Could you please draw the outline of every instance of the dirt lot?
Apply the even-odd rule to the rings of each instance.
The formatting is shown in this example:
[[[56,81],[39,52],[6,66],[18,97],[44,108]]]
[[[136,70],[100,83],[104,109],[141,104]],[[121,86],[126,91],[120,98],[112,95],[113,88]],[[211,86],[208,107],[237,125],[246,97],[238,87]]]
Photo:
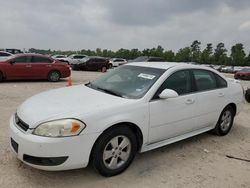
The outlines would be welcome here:
[[[227,158],[226,155],[231,155],[241,158],[250,159],[250,104],[245,104],[244,109],[235,120],[235,124],[230,134],[224,137],[219,137],[206,133],[180,142],[138,155],[135,160],[127,171],[119,176],[108,178],[104,178],[99,175],[90,167],[83,169],[60,172],[47,172],[34,169],[18,161],[9,148],[8,127],[10,116],[21,103],[29,97],[40,92],[59,87],[64,87],[67,83],[65,79],[57,83],[50,83],[45,81],[21,82],[10,82],[0,83],[0,187],[7,188],[28,187],[87,187],[96,188],[100,187],[104,188],[121,187],[193,187],[230,187],[234,188],[243,187],[250,187],[250,162]],[[73,84],[79,84],[93,79],[102,74],[93,72],[72,72]],[[250,85],[250,82],[244,81],[244,85]]]

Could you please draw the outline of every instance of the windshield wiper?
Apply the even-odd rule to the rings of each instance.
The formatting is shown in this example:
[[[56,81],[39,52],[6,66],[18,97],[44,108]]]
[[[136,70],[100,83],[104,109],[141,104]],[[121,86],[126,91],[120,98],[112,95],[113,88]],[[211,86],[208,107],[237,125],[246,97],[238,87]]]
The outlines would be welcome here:
[[[122,95],[110,90],[98,87],[95,88],[102,91],[104,91],[106,93],[120,97],[124,97]]]

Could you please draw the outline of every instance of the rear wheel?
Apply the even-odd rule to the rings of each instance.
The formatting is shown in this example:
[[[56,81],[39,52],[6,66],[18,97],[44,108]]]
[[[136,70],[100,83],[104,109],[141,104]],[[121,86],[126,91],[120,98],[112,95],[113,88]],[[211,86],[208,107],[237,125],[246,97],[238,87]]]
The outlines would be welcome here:
[[[134,134],[131,129],[125,126],[120,126],[112,129],[108,131],[103,133],[96,143],[93,149],[92,154],[92,163],[94,168],[102,175],[107,177],[117,175],[124,171],[131,163],[137,151],[137,143],[136,138]]]
[[[232,127],[234,119],[235,113],[234,109],[230,106],[227,106],[222,112],[216,125],[216,126],[213,131],[214,133],[220,136],[224,136],[224,135],[228,134]]]
[[[109,67],[109,69],[113,68],[113,66],[110,62]]]
[[[101,72],[106,72],[107,71],[107,67],[103,66],[101,69]]]
[[[3,75],[1,71],[0,74],[0,82],[2,82],[4,78],[3,79]]]
[[[60,73],[57,71],[53,71],[51,72],[50,72],[48,76],[48,80],[52,82],[56,82],[60,80]]]
[[[250,89],[248,90],[247,90],[245,94],[245,98],[248,103],[250,103]]]

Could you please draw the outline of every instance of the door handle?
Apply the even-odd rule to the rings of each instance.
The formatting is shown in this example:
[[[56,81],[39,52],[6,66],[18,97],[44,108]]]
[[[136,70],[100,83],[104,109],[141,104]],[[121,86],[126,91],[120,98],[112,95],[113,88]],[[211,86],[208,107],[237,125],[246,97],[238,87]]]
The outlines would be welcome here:
[[[30,65],[26,65],[27,68],[33,67]]]
[[[224,93],[220,93],[219,92],[218,97],[224,97]]]
[[[51,65],[46,65],[46,67],[51,67]]]
[[[186,104],[192,104],[196,101],[193,99],[187,99],[186,102]]]

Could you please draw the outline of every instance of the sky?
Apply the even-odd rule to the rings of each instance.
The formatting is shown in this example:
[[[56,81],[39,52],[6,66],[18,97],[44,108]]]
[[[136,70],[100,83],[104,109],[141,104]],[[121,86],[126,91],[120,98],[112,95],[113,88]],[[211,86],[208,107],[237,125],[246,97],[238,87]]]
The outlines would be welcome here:
[[[177,51],[181,48],[188,46],[195,40],[199,40],[203,47],[208,43],[213,43],[214,47],[220,42],[224,42],[229,51],[231,46],[237,43],[243,43],[247,52],[250,50],[250,0],[8,0],[0,0],[0,48],[15,48],[26,49],[33,48],[59,50],[69,50],[92,49],[98,48],[116,50],[122,48],[130,49],[135,48],[142,49],[155,47],[159,44],[166,49]]]

